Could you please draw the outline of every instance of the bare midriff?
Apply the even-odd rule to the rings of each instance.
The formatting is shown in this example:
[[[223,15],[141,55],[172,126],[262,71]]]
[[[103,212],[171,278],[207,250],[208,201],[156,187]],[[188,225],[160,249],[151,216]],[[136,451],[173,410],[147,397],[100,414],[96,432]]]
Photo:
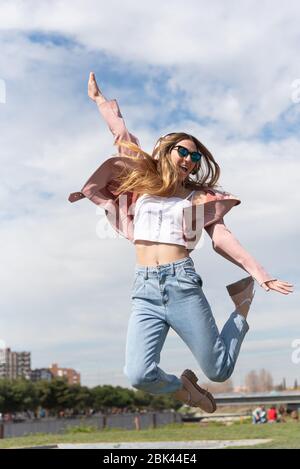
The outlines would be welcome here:
[[[138,240],[135,242],[136,250],[136,256],[137,264],[142,265],[152,266],[156,266],[162,264],[173,262],[189,256],[189,252],[184,246],[173,244],[156,242],[144,240]]]

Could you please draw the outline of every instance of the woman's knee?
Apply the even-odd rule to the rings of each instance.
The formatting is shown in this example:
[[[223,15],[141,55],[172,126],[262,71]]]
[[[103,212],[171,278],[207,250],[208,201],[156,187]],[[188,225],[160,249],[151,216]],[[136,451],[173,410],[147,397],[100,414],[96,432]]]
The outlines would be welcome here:
[[[207,377],[210,381],[217,382],[223,382],[229,379],[233,372],[233,368],[231,365],[230,367],[226,366],[226,367],[211,369],[209,370],[205,373]]]

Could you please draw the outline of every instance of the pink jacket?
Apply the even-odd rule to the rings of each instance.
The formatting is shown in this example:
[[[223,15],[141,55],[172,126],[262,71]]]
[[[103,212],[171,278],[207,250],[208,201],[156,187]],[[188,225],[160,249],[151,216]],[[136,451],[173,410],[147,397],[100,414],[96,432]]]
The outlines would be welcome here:
[[[184,218],[197,222],[197,240],[203,227],[212,239],[213,249],[221,255],[246,271],[265,289],[270,290],[263,282],[274,279],[264,269],[242,246],[226,226],[223,217],[233,206],[241,204],[241,200],[232,194],[220,189],[206,188],[193,194],[191,207],[183,210],[187,211]],[[70,194],[68,200],[74,202],[86,197],[94,203],[102,207],[105,211],[106,217],[116,231],[133,243],[133,224],[135,203],[139,195],[134,192],[128,192],[117,197],[114,191],[118,188],[116,177],[125,164],[134,167],[135,161],[129,158],[128,155],[137,156],[131,151],[119,145],[118,150],[119,155],[110,157],[96,169],[84,185],[80,192],[74,192]],[[116,143],[119,139],[133,142],[140,147],[138,139],[128,131],[116,100],[112,99],[101,103],[97,102],[99,110],[115,138]],[[189,252],[193,250],[193,244],[191,240]]]

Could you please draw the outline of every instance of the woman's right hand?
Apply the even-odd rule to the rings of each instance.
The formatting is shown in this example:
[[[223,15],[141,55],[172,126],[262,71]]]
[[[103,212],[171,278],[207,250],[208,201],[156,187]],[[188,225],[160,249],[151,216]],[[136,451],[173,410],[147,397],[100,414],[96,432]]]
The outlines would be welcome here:
[[[100,90],[97,84],[94,73],[92,72],[90,72],[88,84],[88,96],[94,101],[96,101],[97,98],[103,98],[103,101],[105,101],[105,99]]]
[[[293,284],[283,281],[276,279],[277,280],[272,280],[266,281],[262,283],[263,288],[268,291],[270,289],[286,295],[293,292]]]

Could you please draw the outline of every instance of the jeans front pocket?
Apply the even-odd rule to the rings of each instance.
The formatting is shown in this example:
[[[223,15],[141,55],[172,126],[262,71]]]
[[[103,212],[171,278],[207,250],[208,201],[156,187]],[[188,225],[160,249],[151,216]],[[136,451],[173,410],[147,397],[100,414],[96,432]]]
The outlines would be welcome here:
[[[186,278],[193,282],[193,283],[202,287],[203,283],[201,276],[198,274],[193,266],[185,265],[182,268],[184,274]]]
[[[138,292],[141,292],[141,288],[145,287],[144,286],[144,276],[141,274],[137,272],[136,271],[132,286],[131,291],[131,296],[130,294],[131,299],[138,296]]]

